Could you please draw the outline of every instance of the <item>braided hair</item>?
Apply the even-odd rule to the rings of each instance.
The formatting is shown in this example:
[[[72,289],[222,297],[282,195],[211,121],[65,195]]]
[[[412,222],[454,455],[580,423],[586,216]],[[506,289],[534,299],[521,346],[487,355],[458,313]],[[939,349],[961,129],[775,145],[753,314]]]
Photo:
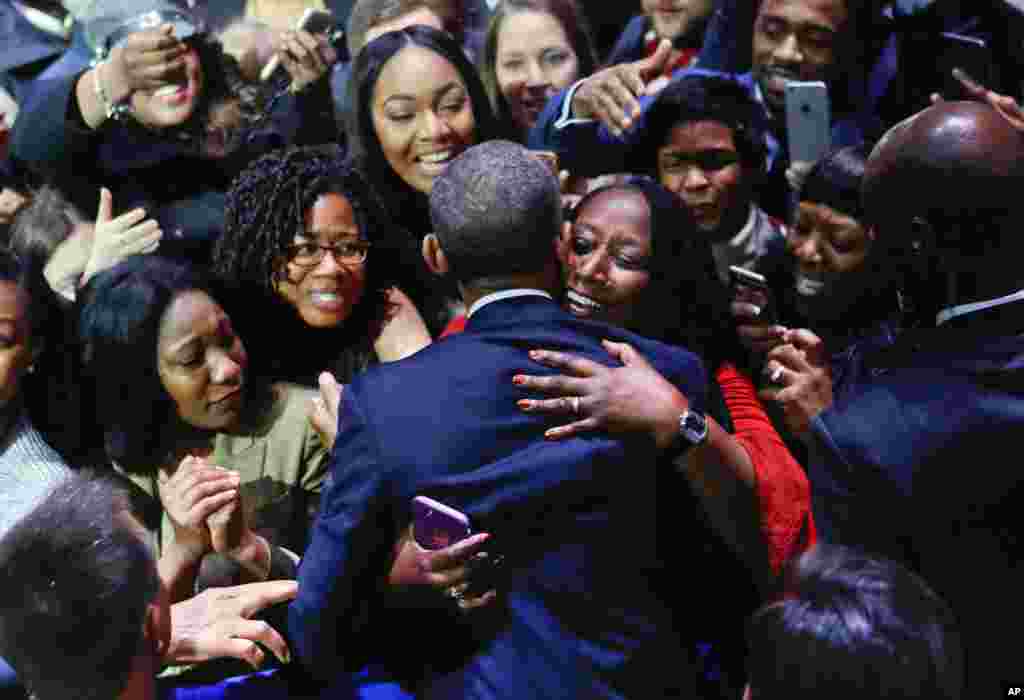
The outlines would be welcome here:
[[[353,313],[353,322],[358,314],[368,321],[379,316],[384,307],[385,291],[397,282],[397,232],[375,201],[363,176],[351,166],[339,160],[337,151],[329,147],[292,147],[267,153],[252,163],[236,177],[227,195],[225,230],[214,248],[214,269],[217,276],[233,287],[257,286],[272,294],[284,273],[288,249],[297,233],[304,231],[305,216],[322,194],[332,193],[344,196],[350,203],[360,235],[373,244],[367,263],[367,287],[362,300]]]

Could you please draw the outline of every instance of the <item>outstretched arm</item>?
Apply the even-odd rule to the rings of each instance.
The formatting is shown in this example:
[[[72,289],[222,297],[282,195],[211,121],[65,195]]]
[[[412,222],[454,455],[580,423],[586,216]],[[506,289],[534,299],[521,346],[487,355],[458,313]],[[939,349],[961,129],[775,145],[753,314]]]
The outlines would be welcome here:
[[[568,415],[568,424],[550,429],[546,434],[549,439],[558,440],[582,433],[599,430],[615,433],[647,432],[659,448],[667,451],[677,445],[680,417],[690,406],[690,400],[629,345],[604,341],[605,347],[622,365],[611,368],[572,355],[540,350],[530,354],[538,363],[564,372],[556,376],[522,376],[515,378],[522,386],[556,398],[523,400],[519,406],[524,411]],[[770,565],[760,530],[759,510],[757,506],[755,469],[747,451],[712,418],[708,417],[708,437],[703,443],[689,450],[677,463],[700,498],[718,530],[748,564],[763,584],[770,580]]]

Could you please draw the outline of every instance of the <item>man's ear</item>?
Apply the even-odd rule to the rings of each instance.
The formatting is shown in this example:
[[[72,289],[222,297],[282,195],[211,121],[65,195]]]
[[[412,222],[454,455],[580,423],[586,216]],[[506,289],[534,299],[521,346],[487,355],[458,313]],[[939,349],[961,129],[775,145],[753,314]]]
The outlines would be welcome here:
[[[559,236],[555,238],[554,244],[556,257],[562,265],[566,264],[570,248],[572,225],[570,221],[565,221],[562,225],[561,232]]]
[[[439,240],[435,234],[431,233],[425,236],[422,245],[422,254],[425,264],[432,273],[438,276],[445,276],[449,271],[449,266],[447,258],[442,248]]]

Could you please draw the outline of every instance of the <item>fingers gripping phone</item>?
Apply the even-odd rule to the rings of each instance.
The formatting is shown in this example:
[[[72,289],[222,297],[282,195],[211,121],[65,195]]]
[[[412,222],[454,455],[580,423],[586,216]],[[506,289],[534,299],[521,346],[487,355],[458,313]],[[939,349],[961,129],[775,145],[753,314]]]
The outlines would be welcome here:
[[[774,323],[776,319],[770,286],[764,276],[753,271],[737,266],[730,266],[729,270],[730,276],[730,281],[735,301],[753,304],[761,308],[761,313],[757,319],[769,323]]]
[[[413,536],[418,545],[429,550],[436,550],[451,546],[469,537],[473,532],[468,516],[458,510],[425,496],[417,496],[412,500],[413,516]],[[479,553],[466,563],[470,573],[466,594],[473,595],[481,594],[499,585],[504,557],[491,551],[488,555]]]
[[[332,13],[328,11],[307,8],[295,26],[295,30],[302,30],[314,35],[322,34],[326,36],[329,43],[338,51],[340,55],[345,46],[344,30],[338,26]],[[260,81],[266,81],[275,73],[280,64],[280,57],[275,54],[264,67],[260,74]]]
[[[425,496],[417,496],[412,500],[413,518],[413,536],[417,543],[425,549],[433,550],[442,549],[469,537],[473,533],[468,516],[451,507]]]
[[[793,81],[786,85],[785,96],[787,136],[789,144],[790,163],[804,162],[815,163],[830,149],[831,130],[830,103],[827,88],[823,81]]]

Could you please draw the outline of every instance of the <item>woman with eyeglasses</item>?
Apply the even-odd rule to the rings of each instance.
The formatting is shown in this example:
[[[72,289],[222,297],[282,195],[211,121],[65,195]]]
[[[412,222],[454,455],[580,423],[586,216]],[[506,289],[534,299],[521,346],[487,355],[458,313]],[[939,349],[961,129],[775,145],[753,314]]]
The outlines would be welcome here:
[[[270,153],[253,162],[236,179],[229,191],[224,233],[214,249],[214,271],[229,287],[229,309],[249,349],[255,371],[273,379],[315,386],[319,374],[328,369],[343,384],[372,362],[398,360],[430,344],[430,336],[416,308],[396,285],[403,276],[402,245],[400,234],[376,204],[362,175],[340,161],[333,149],[291,148]]]

